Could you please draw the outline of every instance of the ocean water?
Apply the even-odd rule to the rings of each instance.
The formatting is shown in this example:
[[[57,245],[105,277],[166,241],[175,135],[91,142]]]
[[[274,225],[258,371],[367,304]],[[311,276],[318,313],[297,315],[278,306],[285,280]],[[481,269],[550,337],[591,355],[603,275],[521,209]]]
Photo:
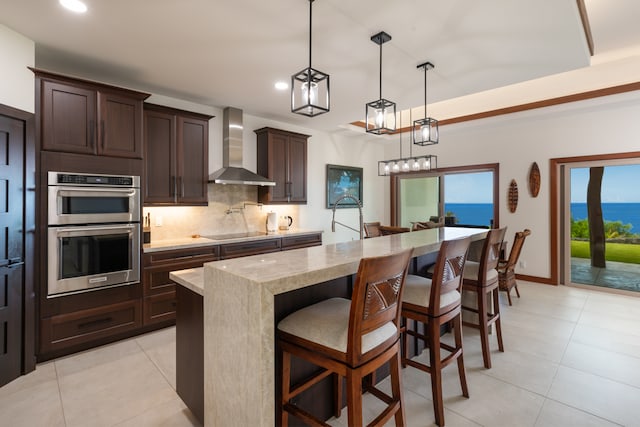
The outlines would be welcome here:
[[[457,222],[461,224],[489,226],[493,217],[493,204],[467,203],[445,203],[445,212],[453,212],[457,218]]]
[[[632,224],[631,233],[640,233],[640,203],[602,203],[603,216],[605,221],[620,221],[624,224]],[[571,203],[571,214],[574,220],[587,219],[587,208],[586,203]]]
[[[445,212],[451,211],[456,214],[459,223],[463,224],[482,225],[489,225],[493,215],[493,204],[453,203],[445,203]],[[632,224],[631,233],[640,233],[640,203],[602,203],[603,216],[606,221],[620,221],[624,224]],[[571,203],[571,212],[572,216],[575,220],[586,219],[587,215],[586,203]]]

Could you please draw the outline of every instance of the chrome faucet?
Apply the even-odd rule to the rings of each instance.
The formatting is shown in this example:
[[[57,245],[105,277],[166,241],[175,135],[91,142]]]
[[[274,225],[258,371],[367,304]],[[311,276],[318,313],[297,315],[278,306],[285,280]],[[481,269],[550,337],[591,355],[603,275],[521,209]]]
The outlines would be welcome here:
[[[350,194],[346,194],[339,197],[335,202],[333,207],[331,228],[332,232],[335,232],[335,225],[336,223],[344,227],[354,231],[359,232],[359,237],[361,241],[363,239],[364,229],[363,217],[362,208],[362,204],[358,198]],[[339,203],[345,199],[351,199],[356,202],[359,210],[359,230],[358,230],[335,220],[335,215],[336,209]]]

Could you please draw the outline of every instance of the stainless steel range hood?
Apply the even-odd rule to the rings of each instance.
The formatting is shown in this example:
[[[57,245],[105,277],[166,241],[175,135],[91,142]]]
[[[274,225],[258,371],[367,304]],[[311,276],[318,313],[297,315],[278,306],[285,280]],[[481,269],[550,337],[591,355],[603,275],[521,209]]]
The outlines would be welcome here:
[[[208,181],[219,184],[235,184],[265,186],[275,186],[275,182],[270,181],[266,178],[248,170],[242,167],[242,153],[243,133],[242,110],[231,107],[226,107],[223,111],[223,167],[210,175]]]

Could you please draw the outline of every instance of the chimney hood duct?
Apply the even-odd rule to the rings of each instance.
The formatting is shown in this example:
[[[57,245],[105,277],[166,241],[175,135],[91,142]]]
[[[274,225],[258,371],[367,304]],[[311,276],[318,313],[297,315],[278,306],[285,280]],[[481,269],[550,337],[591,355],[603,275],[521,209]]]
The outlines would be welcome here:
[[[242,167],[242,152],[243,134],[242,109],[227,107],[223,111],[223,167],[210,175],[208,181],[219,184],[232,184],[266,186],[275,186],[275,182],[270,181],[266,178],[248,170]]]

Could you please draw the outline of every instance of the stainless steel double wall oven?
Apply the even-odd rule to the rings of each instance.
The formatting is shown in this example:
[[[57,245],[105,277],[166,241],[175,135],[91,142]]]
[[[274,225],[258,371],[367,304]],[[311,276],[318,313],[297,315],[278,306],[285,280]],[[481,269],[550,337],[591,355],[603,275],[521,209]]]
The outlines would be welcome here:
[[[59,172],[48,172],[48,297],[55,297],[108,287],[129,285],[140,281],[140,177]]]

